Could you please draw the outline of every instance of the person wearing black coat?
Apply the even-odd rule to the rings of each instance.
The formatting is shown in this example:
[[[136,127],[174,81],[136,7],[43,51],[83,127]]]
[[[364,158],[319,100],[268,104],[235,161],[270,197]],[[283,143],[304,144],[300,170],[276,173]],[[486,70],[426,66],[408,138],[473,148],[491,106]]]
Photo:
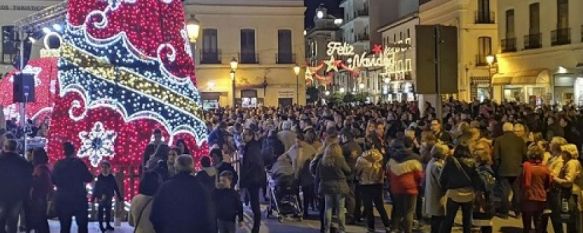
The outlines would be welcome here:
[[[201,233],[215,233],[216,229],[214,209],[210,193],[198,179],[192,175],[193,167],[193,160],[191,156],[187,155],[181,155],[176,160],[175,168],[176,166],[177,173],[173,178],[162,185],[153,200],[150,220],[154,228],[157,233],[190,233],[194,232]]]
[[[241,187],[247,189],[250,199],[254,222],[253,224],[252,233],[258,233],[260,229],[261,219],[261,215],[259,199],[259,189],[266,186],[266,177],[264,161],[261,155],[261,143],[255,140],[255,135],[250,129],[245,129],[243,133],[243,140],[245,141],[245,145],[242,150],[243,154],[243,160],[241,170],[241,182],[240,180]]]
[[[277,159],[278,157],[286,152],[285,147],[281,140],[278,139],[277,134],[275,130],[271,130],[266,138],[263,139],[261,150],[263,158],[265,162],[268,169],[270,169],[273,164]]]
[[[52,176],[53,184],[57,187],[56,198],[56,210],[61,226],[61,233],[66,233],[70,232],[72,217],[75,216],[76,222],[80,233],[88,233],[88,213],[87,194],[85,184],[93,181],[93,176],[89,171],[85,163],[75,156],[75,148],[71,143],[67,142],[63,144],[65,158],[56,163]]]
[[[234,188],[237,183],[238,185],[239,177],[237,173],[232,165],[223,161],[223,155],[221,149],[215,147],[211,149],[210,153],[209,153],[212,160],[212,165],[216,168],[217,172],[217,174],[220,174],[225,171],[231,171],[233,175],[233,179],[231,184]]]
[[[17,145],[16,141],[12,140],[6,140],[4,143],[4,148],[3,152],[0,156],[0,183],[2,187],[0,190],[0,232],[17,233],[17,228],[18,216],[26,197],[28,197],[31,189],[33,169],[31,164],[30,164],[23,158],[16,153]]]
[[[463,233],[471,233],[472,222],[473,204],[476,188],[485,187],[476,169],[477,163],[470,153],[469,148],[462,146],[457,146],[454,151],[454,154],[446,159],[445,164],[439,177],[439,183],[443,190],[447,190],[446,193],[447,200],[446,207],[446,215],[443,221],[440,229],[440,233],[447,233],[451,232],[455,217],[459,208],[463,209],[462,210]]]

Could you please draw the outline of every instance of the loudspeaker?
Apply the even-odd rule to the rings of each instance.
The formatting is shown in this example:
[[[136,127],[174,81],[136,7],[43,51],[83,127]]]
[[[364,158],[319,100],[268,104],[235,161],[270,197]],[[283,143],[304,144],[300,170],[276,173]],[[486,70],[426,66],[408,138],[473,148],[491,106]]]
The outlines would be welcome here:
[[[416,70],[417,74],[416,81],[417,93],[422,94],[452,94],[458,92],[458,52],[457,29],[455,26],[432,25],[416,25]]]
[[[13,76],[13,102],[20,102],[18,103],[27,102],[35,102],[35,82],[33,74],[28,74],[20,73]]]

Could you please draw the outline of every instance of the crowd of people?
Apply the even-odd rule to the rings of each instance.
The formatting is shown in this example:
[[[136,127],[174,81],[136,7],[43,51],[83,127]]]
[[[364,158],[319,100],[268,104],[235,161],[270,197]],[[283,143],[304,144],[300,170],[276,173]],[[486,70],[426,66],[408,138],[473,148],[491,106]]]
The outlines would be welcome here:
[[[243,206],[249,206],[253,215],[251,233],[259,233],[262,219],[260,199],[277,199],[279,195],[268,195],[271,181],[288,185],[300,201],[300,213],[296,217],[320,217],[321,232],[346,232],[346,224],[363,225],[370,233],[375,231],[375,208],[387,232],[411,232],[426,222],[433,232],[451,232],[456,215],[461,208],[464,233],[469,233],[474,227],[485,233],[492,232],[492,218],[522,217],[524,232],[546,232],[549,220],[555,232],[563,232],[563,224],[567,224],[567,232],[583,232],[582,201],[583,173],[579,153],[583,145],[583,112],[573,107],[534,106],[516,103],[473,102],[469,103],[451,100],[443,104],[443,114],[438,118],[436,108],[425,102],[421,109],[417,102],[397,102],[374,105],[296,106],[277,108],[228,109],[222,108],[205,112],[204,117],[209,129],[209,154],[195,161],[183,140],[169,146],[164,142],[160,129],[153,132],[153,140],[144,150],[139,195],[132,200],[128,218],[129,223],[139,233],[220,232],[234,232],[244,221]],[[87,196],[85,184],[95,179],[82,161],[75,156],[75,148],[69,143],[64,144],[65,157],[50,170],[44,150],[36,149],[30,152],[30,163],[16,153],[16,143],[9,134],[5,134],[0,164],[0,182],[17,188],[0,190],[0,214],[0,232],[15,232],[20,209],[36,210],[26,215],[28,231],[48,232],[47,218],[53,215],[59,218],[62,233],[68,232],[74,215],[80,232],[87,232]],[[111,164],[103,160],[92,197],[99,206],[99,224],[103,232],[114,230],[110,225],[112,197],[119,197],[117,185],[111,173]],[[49,202],[53,185],[57,187],[54,204]],[[387,211],[385,202],[391,202],[391,211]]]

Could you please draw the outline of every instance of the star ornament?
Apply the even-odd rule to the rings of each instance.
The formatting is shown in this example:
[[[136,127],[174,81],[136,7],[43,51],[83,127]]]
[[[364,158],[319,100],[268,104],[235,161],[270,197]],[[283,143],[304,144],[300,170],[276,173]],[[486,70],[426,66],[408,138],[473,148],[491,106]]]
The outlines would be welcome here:
[[[78,153],[78,158],[88,158],[90,162],[93,167],[98,167],[101,161],[106,157],[113,158],[115,153],[114,150],[114,144],[117,134],[112,130],[106,130],[101,122],[96,122],[90,132],[84,131],[80,132],[79,136],[81,140],[81,146]]]
[[[338,66],[343,62],[340,60],[336,60],[334,56],[331,56],[330,60],[329,61],[325,61],[326,67],[327,65],[326,72],[329,72],[333,70],[336,72],[338,72]]]
[[[382,45],[378,44],[376,44],[374,45],[372,50],[375,55],[377,55],[383,52],[383,48]]]

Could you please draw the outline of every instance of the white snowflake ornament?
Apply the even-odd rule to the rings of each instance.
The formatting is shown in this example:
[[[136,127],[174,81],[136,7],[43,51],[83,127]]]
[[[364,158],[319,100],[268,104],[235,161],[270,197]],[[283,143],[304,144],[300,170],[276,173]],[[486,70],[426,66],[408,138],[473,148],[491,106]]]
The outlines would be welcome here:
[[[112,130],[106,130],[101,122],[96,122],[90,132],[84,131],[78,133],[82,143],[78,153],[78,158],[88,158],[90,162],[93,167],[98,167],[100,162],[106,157],[113,158],[115,153],[114,148],[114,144],[117,134]]]

